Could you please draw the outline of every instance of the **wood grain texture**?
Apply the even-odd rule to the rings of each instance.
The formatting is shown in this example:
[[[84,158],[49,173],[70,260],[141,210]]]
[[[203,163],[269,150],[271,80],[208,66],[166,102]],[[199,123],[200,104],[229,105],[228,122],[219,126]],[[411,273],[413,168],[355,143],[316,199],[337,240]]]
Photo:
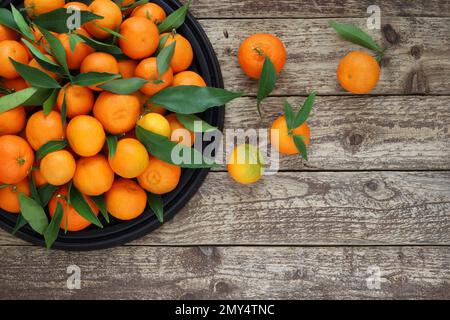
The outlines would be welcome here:
[[[348,94],[339,86],[336,76],[336,71],[340,60],[351,50],[361,50],[361,48],[342,40],[328,25],[329,19],[275,19],[262,20],[240,19],[208,19],[201,22],[218,55],[227,88],[238,91],[243,90],[255,96],[257,89],[256,81],[249,79],[239,68],[237,54],[240,43],[252,33],[273,33],[280,37],[287,47],[288,60],[273,95],[304,95],[315,89],[322,95],[337,95]],[[386,17],[383,21],[382,30],[373,30],[367,31],[384,47],[389,48],[382,62],[382,72],[380,82],[372,94],[450,94],[450,82],[447,76],[450,72],[450,18],[420,18]],[[365,29],[366,19],[334,19],[340,22],[352,23]]]
[[[275,176],[267,176],[259,183],[251,187],[238,186],[226,173],[211,173],[204,185],[197,194],[175,218],[153,233],[133,243],[135,245],[374,245],[416,245],[431,244],[450,245],[450,172],[425,172],[421,173],[393,172],[309,172],[304,173],[281,173]],[[13,237],[2,231],[0,235],[0,244],[20,244]]]
[[[30,247],[14,248],[0,246],[0,289],[0,299],[24,298],[29,299],[173,299],[337,299],[391,298],[396,299],[450,299],[450,247],[440,247],[329,248],[261,247],[122,247],[101,252],[75,253],[54,252]],[[69,276],[66,272],[69,265],[78,265],[81,271],[81,290],[68,290],[66,284]],[[370,271],[378,267],[381,272],[380,290],[369,289],[367,279],[373,275]]]
[[[281,156],[280,163],[281,170],[438,170],[450,170],[450,133],[449,129],[450,117],[450,97],[435,97],[393,96],[391,97],[376,97],[369,99],[361,97],[318,97],[309,121],[312,140],[309,149],[309,161],[305,162],[298,156]],[[256,100],[252,98],[239,99],[227,105],[226,120],[225,125],[227,129],[269,128],[274,120],[282,114],[285,98],[268,98],[263,104],[263,115],[262,122],[256,111]],[[297,109],[303,104],[305,97],[288,97],[287,100]]]
[[[446,0],[442,1],[431,0],[427,1],[379,0],[375,2],[368,0],[330,0],[332,1],[322,0],[305,1],[297,0],[229,0],[225,1],[213,0],[197,0],[193,2],[191,10],[194,15],[199,18],[302,18],[325,17],[368,17],[367,8],[375,4],[379,6],[381,10],[382,17],[391,16],[446,16],[450,16],[450,2]]]

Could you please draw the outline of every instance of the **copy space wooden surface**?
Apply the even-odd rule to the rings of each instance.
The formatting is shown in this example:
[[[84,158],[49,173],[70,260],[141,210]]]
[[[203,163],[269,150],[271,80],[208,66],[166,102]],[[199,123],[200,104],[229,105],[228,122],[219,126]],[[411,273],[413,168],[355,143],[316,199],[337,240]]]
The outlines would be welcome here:
[[[382,30],[369,30],[371,35],[389,49],[383,61],[382,77],[376,90],[368,96],[352,96],[342,90],[337,83],[335,73],[339,60],[356,46],[344,42],[327,26],[330,19],[354,23],[366,30],[367,8],[372,1],[316,1],[196,0],[192,8],[209,36],[219,58],[227,89],[247,91],[250,95],[227,105],[226,128],[267,128],[280,113],[285,98],[298,107],[310,90],[315,89],[320,95],[310,120],[312,139],[309,162],[305,163],[297,157],[283,157],[280,162],[281,173],[267,177],[252,187],[243,187],[234,183],[223,168],[211,173],[198,193],[176,218],[153,233],[131,244],[110,250],[84,253],[50,251],[32,246],[0,230],[0,299],[25,298],[171,298],[180,299],[275,298],[279,299],[348,298],[399,298],[450,299],[450,287],[450,3],[446,1],[378,1],[382,16]],[[254,32],[274,32],[286,43],[289,59],[273,96],[263,103],[263,118],[259,119],[255,110],[256,83],[243,76],[236,58],[239,42]],[[69,290],[66,285],[68,265],[78,265],[81,270],[81,290]],[[381,273],[380,287],[372,285],[370,275],[378,269]]]

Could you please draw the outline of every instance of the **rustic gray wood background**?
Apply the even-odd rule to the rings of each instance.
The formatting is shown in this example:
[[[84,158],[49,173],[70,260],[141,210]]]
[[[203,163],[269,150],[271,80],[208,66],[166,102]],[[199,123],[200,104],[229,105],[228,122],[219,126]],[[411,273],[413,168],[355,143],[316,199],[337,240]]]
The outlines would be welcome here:
[[[237,52],[240,42],[249,35],[258,32],[275,33],[286,43],[289,60],[272,98],[264,103],[262,121],[256,116],[254,97],[246,97],[227,105],[226,128],[267,127],[281,112],[284,99],[298,106],[310,90],[317,89],[320,95],[310,121],[313,136],[309,163],[304,163],[297,157],[284,157],[281,162],[282,172],[251,187],[243,187],[234,183],[222,169],[211,173],[201,190],[175,219],[154,233],[126,246],[99,252],[77,253],[51,251],[31,246],[0,230],[0,298],[60,298],[181,299],[274,298],[281,299],[344,298],[397,298],[450,299],[450,1],[349,0],[315,1],[283,0],[195,0],[191,11],[201,22],[219,57],[227,88],[256,93],[256,84],[244,76],[237,63]],[[376,90],[370,96],[351,96],[339,87],[335,74],[339,60],[355,46],[340,40],[328,26],[329,19],[353,23],[366,29],[367,6],[378,4],[382,11],[382,29],[368,32],[389,49],[383,61],[382,77]],[[81,290],[68,290],[66,284],[68,266],[74,264],[81,268]],[[367,279],[379,267],[382,279],[378,289],[367,285]]]

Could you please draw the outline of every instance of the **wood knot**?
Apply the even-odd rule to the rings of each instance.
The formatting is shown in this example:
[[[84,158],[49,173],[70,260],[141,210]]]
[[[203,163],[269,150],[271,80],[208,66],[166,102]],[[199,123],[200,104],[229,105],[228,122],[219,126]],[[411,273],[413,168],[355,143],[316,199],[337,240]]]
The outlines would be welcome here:
[[[344,149],[345,149],[353,153],[359,151],[364,141],[364,134],[358,130],[359,131],[351,130],[344,135],[343,144],[342,142]]]
[[[414,45],[413,47],[412,45],[410,52],[411,56],[412,56],[416,59],[420,59],[422,54],[422,52],[420,51],[422,51],[420,47],[416,45]]]
[[[378,183],[375,181],[370,181],[366,183],[366,187],[370,190],[372,191],[376,191],[378,188]]]
[[[371,181],[366,182],[364,186],[364,190],[365,194],[371,198],[372,198],[379,201],[386,201],[391,199],[395,197],[396,196],[396,192],[387,187],[385,183],[383,181],[369,180]]]
[[[404,90],[406,94],[417,93],[429,93],[430,91],[428,84],[428,82],[425,74],[421,68],[419,68],[408,73],[405,81],[405,86]]]
[[[232,49],[230,47],[226,47],[224,50],[225,55],[232,55]]]
[[[227,29],[224,29],[223,32],[225,38],[228,39],[229,38],[229,34]]]
[[[355,134],[351,134],[348,138],[349,142],[351,146],[358,146],[362,144],[363,140],[363,136],[357,133],[353,133]]]
[[[218,281],[213,284],[213,292],[220,295],[225,295],[230,293],[231,292],[231,288],[226,282],[222,281]]]
[[[392,45],[398,44],[400,41],[400,37],[398,34],[390,24],[387,24],[382,27],[382,32],[386,40]]]

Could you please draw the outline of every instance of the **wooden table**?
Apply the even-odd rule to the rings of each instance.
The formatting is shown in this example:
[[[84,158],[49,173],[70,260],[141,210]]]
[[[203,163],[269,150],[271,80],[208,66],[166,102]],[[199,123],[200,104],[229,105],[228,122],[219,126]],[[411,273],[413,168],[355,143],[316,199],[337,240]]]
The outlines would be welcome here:
[[[195,0],[191,10],[204,27],[219,57],[227,88],[256,93],[256,84],[244,76],[237,63],[237,52],[240,42],[251,33],[262,32],[276,33],[285,43],[290,57],[273,96],[264,103],[262,122],[255,113],[255,96],[244,97],[227,106],[226,128],[266,127],[280,114],[285,98],[295,105],[299,105],[310,90],[314,89],[321,93],[310,121],[313,139],[308,164],[295,157],[283,157],[281,163],[282,172],[251,187],[243,187],[233,182],[223,169],[211,173],[197,195],[175,219],[152,234],[128,245],[104,251],[81,253],[50,251],[30,245],[0,231],[0,298],[142,298],[199,299],[258,298],[307,299],[320,298],[450,298],[450,4],[449,0],[431,1],[376,1],[382,11],[382,29],[368,32],[389,49],[382,63],[382,77],[376,90],[369,96],[350,96],[339,87],[335,73],[340,58],[357,47],[341,40],[328,26],[329,19],[353,23],[366,29],[367,8],[374,1],[224,0]],[[81,290],[69,290],[66,285],[68,265],[78,265],[81,270]]]

